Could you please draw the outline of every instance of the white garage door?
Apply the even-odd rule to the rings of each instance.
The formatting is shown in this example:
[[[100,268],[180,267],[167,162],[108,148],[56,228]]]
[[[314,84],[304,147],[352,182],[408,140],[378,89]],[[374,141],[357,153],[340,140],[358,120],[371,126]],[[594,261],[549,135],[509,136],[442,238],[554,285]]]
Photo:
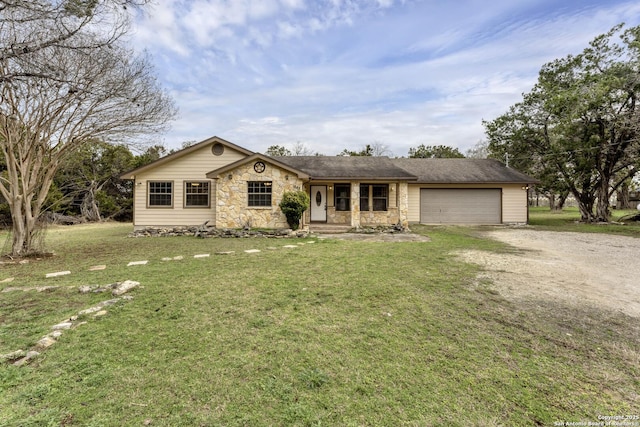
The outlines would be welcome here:
[[[420,222],[426,224],[501,224],[501,189],[421,189],[420,198],[421,209],[420,214]]]

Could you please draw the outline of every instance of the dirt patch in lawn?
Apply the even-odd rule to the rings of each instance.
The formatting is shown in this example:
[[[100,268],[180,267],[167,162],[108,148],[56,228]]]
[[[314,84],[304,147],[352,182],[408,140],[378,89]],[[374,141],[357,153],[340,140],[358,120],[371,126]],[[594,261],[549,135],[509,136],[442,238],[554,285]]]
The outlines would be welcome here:
[[[460,251],[459,256],[466,261],[479,264],[483,269],[482,277],[490,279],[502,295],[509,299],[534,299],[551,303],[560,302],[575,306],[595,306],[599,308],[621,312],[634,317],[640,317],[640,239],[616,235],[539,231],[528,229],[502,229],[485,232],[487,237],[507,243],[516,249],[511,253],[498,253],[479,251]]]

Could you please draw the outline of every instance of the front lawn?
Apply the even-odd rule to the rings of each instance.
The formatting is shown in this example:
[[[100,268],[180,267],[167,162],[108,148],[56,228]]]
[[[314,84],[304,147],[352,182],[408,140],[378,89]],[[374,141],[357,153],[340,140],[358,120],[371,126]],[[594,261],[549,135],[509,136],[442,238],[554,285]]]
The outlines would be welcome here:
[[[0,266],[0,280],[15,277],[0,287],[61,286],[44,292],[0,292],[0,355],[33,346],[51,326],[106,298],[106,294],[79,294],[77,286],[136,280],[142,284],[130,293],[135,299],[114,306],[102,317],[85,316],[87,323],[63,333],[58,342],[24,367],[0,363],[0,425],[17,426],[343,426],[516,426],[547,425],[567,421],[598,421],[598,416],[640,414],[640,333],[637,320],[609,312],[579,312],[569,307],[524,307],[500,297],[489,284],[476,279],[478,267],[460,262],[452,252],[462,249],[506,251],[510,248],[483,238],[472,228],[415,226],[415,231],[432,237],[430,242],[390,243],[308,239],[198,239],[190,237],[126,238],[130,225],[104,224],[50,228],[47,239],[56,257]],[[70,275],[45,279],[45,273],[70,270]],[[148,265],[126,267],[129,261],[148,260]],[[87,271],[90,266],[107,264],[105,271]],[[182,260],[161,261],[181,255]]]

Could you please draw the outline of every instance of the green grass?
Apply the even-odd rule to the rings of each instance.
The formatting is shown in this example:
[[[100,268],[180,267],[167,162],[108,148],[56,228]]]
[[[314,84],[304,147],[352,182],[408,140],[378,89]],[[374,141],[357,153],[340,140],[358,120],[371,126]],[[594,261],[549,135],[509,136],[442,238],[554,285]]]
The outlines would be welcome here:
[[[108,314],[64,333],[58,342],[27,366],[0,365],[0,425],[15,426],[269,426],[401,426],[508,426],[552,425],[557,421],[597,421],[598,415],[639,414],[640,334],[637,320],[615,313],[550,304],[524,304],[507,301],[477,277],[478,267],[460,262],[452,252],[465,249],[507,251],[511,249],[482,237],[474,227],[414,227],[417,232],[431,236],[431,242],[389,243],[304,239],[266,239],[126,238],[129,225],[107,224],[50,229],[46,238],[56,257],[0,267],[0,278],[15,277],[15,281],[0,286],[19,286],[104,284],[129,279],[142,282],[132,293],[133,300],[108,309]],[[61,288],[45,292],[0,292],[0,355],[34,345],[54,324],[108,297],[103,294],[79,294],[76,289]],[[45,273],[70,269],[73,275],[44,279]],[[88,266],[107,263],[106,271],[88,272]],[[125,267],[132,260],[150,260],[147,266]],[[294,249],[282,248],[287,244],[313,241]],[[184,254],[182,261],[164,261],[160,259]],[[211,253],[211,258],[193,259],[198,253]],[[218,251],[237,251],[232,255],[213,255]],[[261,253],[245,254],[244,249],[261,249]]]
[[[613,223],[605,224],[590,224],[580,223],[580,214],[578,208],[574,207],[570,207],[566,208],[561,211],[552,211],[547,207],[530,207],[530,219],[529,224],[537,228],[558,231],[568,231],[627,235],[636,237],[640,236],[640,223],[635,223],[631,222],[624,224],[617,224]],[[636,210],[612,210],[612,221],[615,222],[627,215],[639,212]]]

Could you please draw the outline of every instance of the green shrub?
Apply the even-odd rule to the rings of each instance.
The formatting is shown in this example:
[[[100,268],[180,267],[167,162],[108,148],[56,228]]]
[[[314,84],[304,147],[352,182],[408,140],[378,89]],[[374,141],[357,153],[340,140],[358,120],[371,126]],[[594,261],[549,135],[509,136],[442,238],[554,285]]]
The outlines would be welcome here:
[[[297,230],[304,211],[308,209],[310,204],[310,199],[306,192],[299,190],[298,191],[284,192],[282,200],[279,205],[286,218],[288,223],[292,230]]]

